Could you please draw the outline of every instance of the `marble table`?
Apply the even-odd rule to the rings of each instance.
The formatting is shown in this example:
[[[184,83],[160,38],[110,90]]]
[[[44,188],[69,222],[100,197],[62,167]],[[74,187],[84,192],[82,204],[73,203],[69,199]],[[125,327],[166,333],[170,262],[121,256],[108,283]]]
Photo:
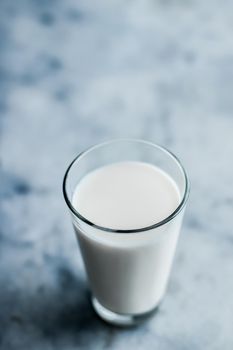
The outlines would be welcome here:
[[[233,232],[232,228],[233,208],[233,44],[233,3],[229,1],[126,0],[112,1],[69,0],[65,1],[25,0],[1,0],[0,6],[0,253],[0,350],[105,349],[119,350],[132,349],[186,350],[190,349],[233,350]],[[90,145],[116,137],[133,137],[146,139],[166,146],[178,155],[188,170],[192,186],[190,199],[166,297],[157,314],[147,322],[136,328],[120,329],[109,326],[97,318],[89,303],[87,286],[81,258],[61,191],[62,177],[68,164],[76,154]]]

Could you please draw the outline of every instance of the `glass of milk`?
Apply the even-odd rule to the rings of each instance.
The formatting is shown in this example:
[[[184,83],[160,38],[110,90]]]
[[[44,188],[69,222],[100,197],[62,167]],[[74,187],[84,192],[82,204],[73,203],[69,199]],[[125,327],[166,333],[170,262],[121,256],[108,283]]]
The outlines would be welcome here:
[[[92,295],[92,303],[95,310],[100,317],[108,322],[119,325],[132,325],[150,316],[157,308],[164,297],[174,256],[183,216],[189,192],[189,184],[186,172],[177,157],[163,147],[142,140],[126,139],[119,139],[97,145],[78,155],[69,166],[64,177],[63,187],[64,197],[70,211],[73,224],[77,237],[84,263]]]

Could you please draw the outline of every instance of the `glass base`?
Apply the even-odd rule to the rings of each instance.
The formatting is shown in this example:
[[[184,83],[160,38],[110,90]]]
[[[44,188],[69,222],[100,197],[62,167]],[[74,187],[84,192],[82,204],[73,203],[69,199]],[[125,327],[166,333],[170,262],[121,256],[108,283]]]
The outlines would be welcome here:
[[[94,309],[97,314],[100,318],[106,322],[116,326],[123,326],[121,327],[133,326],[137,325],[143,322],[156,313],[159,307],[160,303],[154,308],[150,311],[140,314],[124,314],[116,313],[108,309],[101,305],[97,299],[93,296],[91,296],[91,301]]]

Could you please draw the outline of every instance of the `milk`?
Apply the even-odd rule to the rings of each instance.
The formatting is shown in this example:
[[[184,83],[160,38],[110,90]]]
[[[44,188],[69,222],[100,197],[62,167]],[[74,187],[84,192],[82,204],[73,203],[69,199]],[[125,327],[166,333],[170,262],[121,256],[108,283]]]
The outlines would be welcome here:
[[[181,223],[182,215],[178,216],[164,225],[152,229],[129,233],[109,232],[76,220],[74,224],[92,291],[99,302],[106,308],[117,313],[128,314],[138,314],[146,312],[156,307],[161,300],[165,292],[175,250]],[[125,161],[101,167],[87,174],[77,185],[73,194],[72,205],[83,217],[94,224],[108,229],[121,230],[141,229],[155,224],[165,219],[175,211],[181,201],[179,189],[171,177],[159,168],[146,163],[133,161]]]

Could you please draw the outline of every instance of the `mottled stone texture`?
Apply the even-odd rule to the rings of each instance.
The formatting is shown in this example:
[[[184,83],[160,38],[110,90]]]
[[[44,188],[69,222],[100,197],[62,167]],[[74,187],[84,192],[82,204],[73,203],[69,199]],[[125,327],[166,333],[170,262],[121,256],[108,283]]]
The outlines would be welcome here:
[[[104,349],[120,350],[131,349],[187,350],[192,349],[233,350],[233,301],[233,235],[232,226],[233,200],[233,48],[233,1],[125,0],[114,1],[68,0],[64,1],[24,0],[1,0],[0,5],[0,345],[1,350]],[[181,158],[189,173],[192,185],[191,195],[167,295],[157,315],[137,329],[120,330],[106,325],[97,318],[90,307],[82,262],[61,192],[62,176],[70,160],[80,151],[93,144],[114,137],[134,137],[147,139],[167,146]]]

